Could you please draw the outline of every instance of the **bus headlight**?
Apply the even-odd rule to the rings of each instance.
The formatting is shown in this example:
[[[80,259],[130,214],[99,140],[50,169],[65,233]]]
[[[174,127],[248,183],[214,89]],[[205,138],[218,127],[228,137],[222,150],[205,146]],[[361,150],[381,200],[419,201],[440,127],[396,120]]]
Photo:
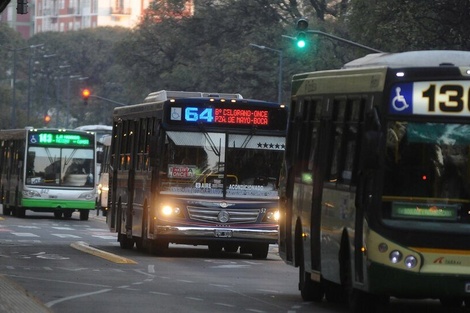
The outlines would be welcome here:
[[[406,257],[404,261],[406,267],[410,269],[416,267],[418,263],[418,261],[415,256],[410,255]]]
[[[403,256],[401,252],[397,250],[393,250],[389,255],[389,258],[391,262],[395,264],[400,262],[401,261]]]
[[[175,207],[170,205],[164,205],[161,207],[161,211],[162,215],[169,217],[172,216],[179,216],[181,213],[181,211],[179,207]]]
[[[83,199],[90,200],[95,198],[95,193],[93,192],[88,192],[80,194],[78,198],[81,199]]]
[[[280,215],[279,210],[275,209],[276,210],[268,210],[265,216],[265,222],[278,222],[280,217]]]
[[[38,197],[40,198],[41,196],[39,192],[34,190],[23,190],[22,193],[23,197],[26,198],[31,198]]]

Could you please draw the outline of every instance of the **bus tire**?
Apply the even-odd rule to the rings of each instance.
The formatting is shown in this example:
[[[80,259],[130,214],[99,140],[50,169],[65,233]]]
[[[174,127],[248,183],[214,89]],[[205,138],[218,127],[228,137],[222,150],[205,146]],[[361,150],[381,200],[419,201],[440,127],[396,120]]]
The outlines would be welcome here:
[[[62,212],[57,211],[53,213],[55,218],[58,219],[60,219],[62,216]]]
[[[64,218],[69,219],[73,216],[72,215],[73,211],[71,210],[70,210],[63,212],[63,214]]]
[[[89,218],[89,210],[80,210],[80,220],[88,220]]]
[[[135,243],[133,238],[129,238],[124,234],[119,234],[118,237],[120,245],[121,248],[124,249],[128,250],[133,249]]]
[[[305,301],[321,302],[324,296],[324,292],[322,287],[321,282],[317,282],[310,279],[310,273],[305,271],[304,256],[302,247],[300,247],[299,260],[299,282],[298,287],[300,291],[302,299]]]

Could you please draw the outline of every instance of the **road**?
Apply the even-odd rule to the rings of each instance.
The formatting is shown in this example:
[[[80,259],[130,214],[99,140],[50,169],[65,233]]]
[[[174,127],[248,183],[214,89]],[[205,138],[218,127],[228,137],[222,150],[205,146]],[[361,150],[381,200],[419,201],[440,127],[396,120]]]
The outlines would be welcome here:
[[[122,250],[116,240],[116,236],[108,231],[103,217],[97,217],[91,214],[89,221],[80,221],[76,212],[71,219],[54,219],[52,215],[28,212],[25,219],[8,216],[0,218],[0,274],[17,283],[46,306],[53,312],[135,312],[138,307],[138,312],[286,312],[291,313],[314,312],[348,312],[344,306],[325,302],[319,304],[302,301],[297,288],[298,270],[285,264],[277,255],[277,246],[271,246],[267,260],[253,260],[250,255],[227,253],[216,256],[210,255],[206,247],[179,246],[171,245],[167,253],[161,257],[151,256],[136,249]],[[391,311],[412,312],[448,312],[436,301],[402,301],[392,300]],[[112,253],[113,257],[109,258],[107,253]]]

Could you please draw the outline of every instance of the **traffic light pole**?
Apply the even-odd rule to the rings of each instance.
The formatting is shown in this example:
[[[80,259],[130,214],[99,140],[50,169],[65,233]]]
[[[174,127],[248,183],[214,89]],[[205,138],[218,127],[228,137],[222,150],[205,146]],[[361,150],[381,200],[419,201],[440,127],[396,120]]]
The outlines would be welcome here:
[[[110,99],[95,95],[91,94],[90,93],[89,97],[94,98],[100,99],[111,103],[116,104],[119,106],[127,106],[128,104],[121,103]]]
[[[369,47],[346,39],[336,36],[320,31],[316,30],[305,30],[306,33],[316,34],[328,37],[357,47],[362,48],[369,51],[379,53],[383,53],[383,51],[378,50],[374,48]]]

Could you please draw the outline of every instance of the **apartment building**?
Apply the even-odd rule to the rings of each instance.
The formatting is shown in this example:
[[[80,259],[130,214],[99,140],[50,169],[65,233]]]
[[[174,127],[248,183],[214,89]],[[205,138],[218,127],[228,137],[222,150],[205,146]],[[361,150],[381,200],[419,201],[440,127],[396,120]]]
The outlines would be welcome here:
[[[137,25],[145,11],[153,0],[28,0],[28,13],[23,15],[16,13],[16,1],[12,1],[8,6],[0,15],[0,22],[8,23],[9,26],[20,32],[25,40],[37,33],[51,31],[63,32],[103,26],[118,26],[131,28]],[[194,12],[194,0],[188,0],[185,10],[187,15],[192,15]]]

